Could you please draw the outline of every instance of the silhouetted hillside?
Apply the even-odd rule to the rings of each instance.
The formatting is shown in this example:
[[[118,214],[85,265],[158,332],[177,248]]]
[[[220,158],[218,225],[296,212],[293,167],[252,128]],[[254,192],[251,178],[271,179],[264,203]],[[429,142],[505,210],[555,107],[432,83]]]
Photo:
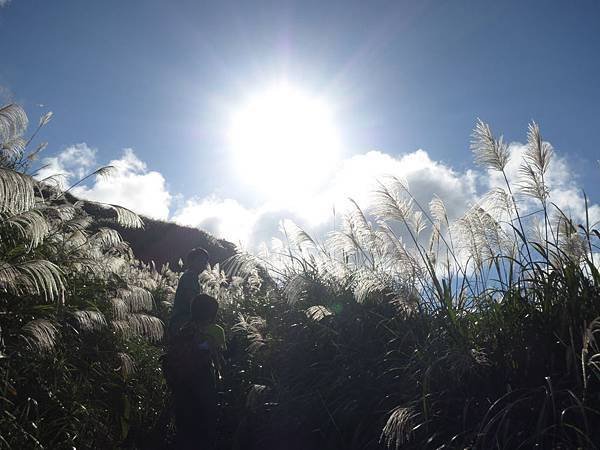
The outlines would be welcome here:
[[[187,254],[193,247],[203,247],[209,252],[211,264],[221,262],[235,254],[235,245],[223,239],[217,239],[208,233],[196,228],[182,226],[174,223],[155,220],[144,217],[144,229],[128,229],[116,226],[123,239],[129,242],[133,251],[137,258],[145,262],[154,261],[158,267],[167,262],[176,270],[179,259],[185,260]]]
[[[199,247],[205,248],[210,253],[210,264],[220,263],[235,254],[235,245],[228,241],[216,238],[207,232],[196,228],[183,226],[170,222],[156,220],[141,216],[145,227],[136,229],[132,228],[125,228],[114,223],[101,220],[113,216],[115,212],[93,203],[86,203],[82,206],[86,212],[96,219],[97,225],[116,229],[121,235],[123,239],[129,243],[136,257],[141,260],[148,263],[154,261],[158,268],[168,262],[172,269],[178,270],[178,263],[180,259],[184,261],[187,254],[192,248]],[[65,197],[72,203],[76,202],[77,198],[66,192]]]

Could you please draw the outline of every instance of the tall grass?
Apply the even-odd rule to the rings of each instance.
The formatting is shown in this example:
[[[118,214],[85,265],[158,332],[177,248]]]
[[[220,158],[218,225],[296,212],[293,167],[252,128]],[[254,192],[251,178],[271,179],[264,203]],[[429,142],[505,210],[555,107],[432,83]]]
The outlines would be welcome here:
[[[117,206],[78,201],[71,202],[50,178],[39,182],[29,174],[42,145],[29,152],[29,146],[37,133],[51,119],[51,114],[43,115],[32,137],[25,138],[28,122],[27,115],[17,104],[0,108],[0,400],[0,447],[17,448],[109,448],[128,441],[131,427],[148,428],[155,418],[146,416],[150,412],[156,416],[162,407],[162,399],[145,398],[146,407],[139,408],[140,398],[151,393],[147,383],[161,384],[161,377],[146,370],[149,360],[155,368],[160,352],[150,344],[160,340],[163,333],[162,321],[155,315],[158,307],[150,291],[157,291],[159,282],[153,282],[154,269],[136,264],[127,244],[113,229],[107,227],[112,221],[128,227],[142,227],[142,220],[129,210]],[[89,213],[90,208],[105,210],[104,219],[95,219]],[[91,176],[107,176],[108,169],[100,168]]]
[[[220,299],[220,321],[226,327],[231,355],[221,382],[220,447],[241,449],[522,448],[595,448],[600,446],[600,274],[597,268],[599,231],[588,215],[578,223],[553,204],[548,183],[553,153],[536,124],[531,124],[517,182],[511,180],[509,146],[479,120],[471,137],[475,161],[505,183],[492,189],[456,220],[438,196],[425,206],[401,178],[381,179],[369,210],[355,203],[337,228],[321,243],[290,222],[283,223],[283,239],[259,256],[240,253],[223,265],[216,264],[200,276],[204,290]],[[108,225],[142,226],[141,218],[123,208],[74,200],[49,179],[40,181],[32,177],[34,161],[44,145],[28,150],[51,115],[42,116],[34,133],[27,139],[28,117],[19,106],[0,107],[0,391],[0,443],[11,448],[159,448],[169,443],[168,393],[160,369],[162,321],[167,320],[178,274],[136,262],[126,242]],[[111,169],[100,168],[90,176],[108,176]]]
[[[530,124],[517,182],[511,184],[507,169],[511,155],[507,144],[494,136],[488,124],[477,121],[471,146],[476,160],[485,170],[497,172],[505,183],[486,194],[457,220],[451,221],[442,200],[435,196],[429,205],[421,205],[403,180],[394,177],[381,181],[374,195],[374,205],[365,212],[356,203],[341,225],[322,244],[291,223],[284,228],[285,241],[273,253],[260,256],[240,255],[231,263],[234,271],[256,266],[269,273],[276,287],[267,306],[257,307],[252,316],[242,315],[235,329],[244,334],[253,359],[254,387],[248,391],[252,421],[272,448],[394,448],[594,448],[600,445],[598,346],[596,339],[600,312],[600,274],[596,266],[599,233],[588,217],[580,224],[552,203],[547,179],[553,152],[535,123]]]

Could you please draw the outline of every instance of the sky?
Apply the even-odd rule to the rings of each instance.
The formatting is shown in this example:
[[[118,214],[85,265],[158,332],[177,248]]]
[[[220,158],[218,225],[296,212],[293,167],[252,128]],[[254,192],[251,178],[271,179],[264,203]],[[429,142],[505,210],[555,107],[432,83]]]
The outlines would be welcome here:
[[[282,219],[292,219],[315,234],[324,234],[347,205],[350,196],[367,208],[375,180],[386,175],[402,176],[422,201],[439,194],[456,217],[494,183],[494,177],[474,166],[469,148],[470,135],[478,116],[511,143],[515,155],[521,154],[529,122],[535,120],[555,150],[553,200],[581,219],[582,189],[596,202],[600,197],[597,142],[600,126],[600,4],[596,1],[354,1],[157,1],[0,0],[0,103],[17,102],[25,108],[33,125],[46,110],[55,114],[38,139],[50,142],[39,162],[39,176],[65,173],[67,185],[102,165],[113,164],[118,168],[111,180],[90,180],[75,190],[78,196],[123,205],[146,215],[206,229],[215,235],[253,246],[272,237]],[[254,149],[232,148],[232,119],[249,101],[281,82],[326,105],[335,135],[335,154],[320,146],[318,133],[307,141],[302,133],[284,141],[276,162],[268,170],[244,157]]]

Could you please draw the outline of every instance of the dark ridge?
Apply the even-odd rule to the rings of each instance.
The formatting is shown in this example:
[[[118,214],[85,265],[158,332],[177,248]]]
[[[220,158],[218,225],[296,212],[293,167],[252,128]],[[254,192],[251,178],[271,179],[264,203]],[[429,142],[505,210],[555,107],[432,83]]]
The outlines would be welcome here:
[[[222,239],[217,239],[205,231],[195,228],[183,226],[170,222],[161,221],[142,217],[144,224],[144,229],[127,229],[117,225],[112,225],[130,245],[136,257],[145,262],[154,261],[158,268],[167,262],[173,270],[178,270],[179,259],[184,260],[188,252],[195,247],[203,247],[209,252],[211,264],[220,263],[236,253],[234,244]]]
[[[204,248],[209,252],[211,265],[222,262],[236,253],[235,245],[225,239],[218,239],[203,230],[140,216],[144,223],[144,227],[139,229],[126,228],[114,223],[115,213],[92,202],[86,202],[83,206],[86,212],[95,218],[98,226],[108,227],[117,230],[124,240],[128,242],[136,258],[147,263],[154,262],[159,269],[166,262],[174,270],[179,270],[179,260],[185,261],[186,254],[193,248],[200,247]],[[79,199],[66,192],[65,199],[74,204]]]

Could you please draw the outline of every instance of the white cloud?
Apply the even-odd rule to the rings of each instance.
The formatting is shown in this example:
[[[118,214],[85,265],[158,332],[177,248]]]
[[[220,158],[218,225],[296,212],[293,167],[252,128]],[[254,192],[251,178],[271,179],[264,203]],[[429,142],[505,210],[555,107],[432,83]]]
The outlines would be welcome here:
[[[202,199],[190,199],[186,201],[184,206],[178,210],[172,218],[172,220],[179,224],[197,227],[209,232],[219,237],[225,237],[234,243],[245,242],[249,239],[253,227],[257,219],[257,212],[243,206],[235,200],[231,199],[220,199],[212,195]]]
[[[1,8],[7,5],[12,1],[10,0],[0,0],[0,8]]]
[[[420,150],[396,156],[377,151],[356,155],[342,160],[331,177],[317,196],[309,187],[298,195],[284,201],[277,197],[257,199],[256,206],[251,207],[234,198],[221,198],[214,194],[181,200],[175,208],[170,210],[172,200],[182,196],[168,192],[164,177],[158,171],[150,171],[131,149],[125,149],[121,157],[108,163],[116,167],[116,173],[108,179],[92,179],[72,190],[75,195],[92,200],[122,205],[148,217],[172,220],[181,224],[198,227],[237,244],[242,243],[252,250],[278,235],[281,220],[290,219],[318,238],[324,237],[334,226],[334,210],[336,221],[350,206],[349,197],[367,211],[373,204],[372,193],[377,186],[377,181],[388,176],[395,176],[407,182],[410,190],[421,205],[426,208],[433,195],[437,195],[444,201],[451,219],[458,217],[489,188],[503,183],[503,179],[496,173],[485,173],[469,170],[457,171],[448,165],[431,159],[426,151]],[[550,199],[579,222],[585,221],[584,197],[577,185],[576,175],[570,168],[565,157],[556,156],[550,167],[547,180],[552,187]],[[95,150],[83,143],[69,147],[55,157],[44,159],[46,166],[37,177],[64,172],[66,181],[70,183],[77,181],[97,167]],[[519,162],[525,147],[516,143],[509,146],[513,157],[507,168],[508,177],[513,183],[518,181]],[[600,220],[600,206],[594,204],[589,207],[591,223]]]
[[[153,218],[166,220],[169,215],[169,207],[172,195],[167,190],[165,178],[159,172],[147,170],[146,164],[137,157],[132,149],[124,149],[121,159],[111,160],[108,164],[115,167],[115,172],[109,177],[96,178],[91,186],[79,186],[73,189],[73,194],[79,197],[96,201],[121,205],[143,215]]]
[[[42,159],[42,168],[37,171],[35,177],[40,180],[52,178],[63,188],[67,188],[83,180],[82,184],[75,187],[70,191],[79,198],[101,202],[121,205],[145,216],[164,220],[168,219],[171,196],[167,189],[165,179],[159,172],[147,170],[146,164],[137,157],[132,149],[124,149],[121,158],[110,161],[108,165],[114,166],[114,170],[110,177],[100,177],[84,179],[100,166],[96,160],[97,150],[89,147],[86,143],[79,143],[66,148],[55,156]]]
[[[372,192],[377,186],[377,180],[389,176],[395,176],[406,181],[419,202],[426,207],[434,193],[443,199],[450,214],[455,217],[461,214],[475,197],[475,175],[470,170],[459,174],[444,164],[433,161],[424,150],[417,151],[396,157],[377,151],[351,157],[342,162],[335,175],[317,197],[307,189],[306,194],[287,202],[266,200],[257,208],[247,208],[232,199],[220,199],[214,196],[189,200],[175,212],[173,219],[180,223],[205,229],[217,235],[237,242],[241,241],[250,248],[254,248],[276,236],[281,220],[290,219],[317,237],[322,237],[333,228],[334,210],[337,217],[348,210],[350,197],[367,210],[372,204]]]
[[[335,204],[336,210],[345,211],[343,205],[348,197],[352,198],[362,207],[368,208],[372,202],[372,192],[377,186],[377,181],[389,176],[394,176],[406,182],[410,191],[422,205],[426,206],[434,194],[440,196],[445,202],[450,213],[457,216],[466,208],[467,202],[473,199],[475,194],[475,175],[470,171],[459,173],[442,163],[433,161],[425,150],[419,150],[396,157],[377,151],[373,151],[347,159],[335,177],[326,197],[329,202]]]
[[[52,177],[64,188],[80,180],[90,173],[96,163],[95,160],[96,149],[92,149],[85,143],[78,143],[66,148],[56,156],[42,159],[42,167],[36,173],[36,178],[41,180]]]
[[[348,158],[342,162],[331,179],[319,194],[315,195],[308,190],[305,195],[285,202],[265,199],[260,206],[252,208],[247,207],[232,198],[220,199],[214,196],[189,200],[173,214],[173,219],[180,223],[205,229],[219,236],[237,242],[242,241],[250,248],[255,248],[277,235],[280,222],[285,219],[291,219],[316,237],[322,237],[333,228],[334,209],[337,217],[346,212],[350,205],[348,198],[354,199],[363,209],[368,210],[372,203],[372,192],[377,186],[377,180],[390,176],[395,176],[407,182],[411,192],[422,206],[426,208],[434,193],[443,200],[451,219],[459,217],[469,205],[477,200],[491,187],[504,185],[503,175],[493,172],[483,173],[470,170],[459,172],[446,164],[432,160],[425,150],[418,151],[396,156],[377,151],[373,151]],[[556,154],[548,171],[546,182],[550,185],[550,200],[581,224],[585,221],[585,204],[583,194],[577,184],[577,177],[570,167],[566,158]],[[519,180],[519,165],[525,148],[524,144],[514,143],[510,147],[512,158],[507,168],[508,177],[514,189]],[[600,205],[590,203],[589,214],[591,224],[600,220]],[[521,199],[526,210],[532,211],[534,207],[533,200]]]

